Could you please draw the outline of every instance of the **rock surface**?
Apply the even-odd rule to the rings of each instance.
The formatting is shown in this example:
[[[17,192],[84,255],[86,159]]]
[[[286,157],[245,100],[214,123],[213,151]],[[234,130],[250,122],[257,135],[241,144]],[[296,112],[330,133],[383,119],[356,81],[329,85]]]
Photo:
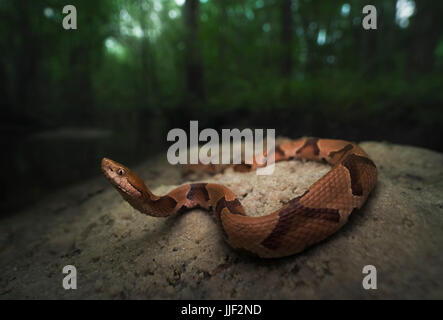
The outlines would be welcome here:
[[[233,250],[225,243],[212,215],[200,210],[194,210],[178,217],[164,219],[145,216],[132,209],[102,177],[49,196],[36,206],[18,214],[2,218],[0,224],[0,299],[28,298],[97,299],[107,298],[152,299],[398,299],[414,299],[443,298],[443,154],[419,148],[372,142],[360,143],[379,167],[378,184],[364,207],[352,215],[348,223],[332,237],[300,254],[286,258],[267,260],[246,256]],[[164,158],[155,158],[133,169],[145,180],[155,193],[163,194],[180,184],[192,181],[209,181],[226,185],[237,195],[249,215],[264,215],[278,208],[285,202],[302,193],[314,182],[330,169],[327,165],[310,162],[292,161],[278,163],[272,176],[258,176],[254,173],[236,173],[231,170],[214,176],[199,176],[182,177],[180,168],[169,165]],[[78,273],[77,290],[64,290],[62,285],[64,265],[75,265]],[[362,270],[365,265],[374,265],[377,269],[377,290],[366,290],[361,286],[364,275]]]

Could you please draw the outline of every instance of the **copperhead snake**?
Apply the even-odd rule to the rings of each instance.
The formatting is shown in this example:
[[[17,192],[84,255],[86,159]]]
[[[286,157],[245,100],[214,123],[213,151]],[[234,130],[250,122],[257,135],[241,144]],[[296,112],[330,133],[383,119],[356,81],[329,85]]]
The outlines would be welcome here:
[[[197,183],[182,185],[163,196],[154,195],[140,178],[128,168],[112,160],[104,158],[101,165],[104,175],[130,205],[142,213],[156,217],[165,217],[175,215],[189,209],[197,207],[212,210],[226,240],[233,248],[245,250],[262,258],[274,258],[292,255],[298,253],[333,234],[345,224],[353,210],[362,207],[377,182],[377,168],[364,150],[354,143],[342,140],[303,138],[283,143],[275,148],[275,162],[294,158],[326,162],[333,166],[331,170],[311,186],[304,194],[293,199],[276,211],[266,216],[255,217],[246,215],[243,207],[232,191],[225,186],[211,183]],[[252,163],[248,170],[255,170],[258,166]]]

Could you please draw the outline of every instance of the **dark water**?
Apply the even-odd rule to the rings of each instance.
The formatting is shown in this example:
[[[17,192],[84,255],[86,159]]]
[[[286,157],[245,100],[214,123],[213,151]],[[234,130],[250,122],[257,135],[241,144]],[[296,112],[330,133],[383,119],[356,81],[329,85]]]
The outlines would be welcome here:
[[[13,213],[30,206],[51,193],[81,181],[101,175],[100,164],[102,157],[108,157],[126,164],[131,165],[160,151],[161,147],[151,140],[148,135],[142,135],[134,130],[126,130],[114,131],[95,129],[64,128],[55,130],[25,135],[3,134],[0,138],[0,146],[2,150],[2,187],[2,200],[0,204],[1,215]]]

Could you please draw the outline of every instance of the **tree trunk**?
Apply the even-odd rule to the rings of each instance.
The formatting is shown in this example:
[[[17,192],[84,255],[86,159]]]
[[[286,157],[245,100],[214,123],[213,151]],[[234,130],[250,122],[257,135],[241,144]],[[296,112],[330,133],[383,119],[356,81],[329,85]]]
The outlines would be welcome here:
[[[20,24],[19,32],[21,36],[20,51],[15,62],[15,70],[17,70],[17,80],[15,88],[15,96],[18,108],[23,114],[27,115],[32,113],[33,109],[31,105],[32,101],[31,97],[32,93],[32,86],[34,82],[37,71],[37,61],[39,60],[41,52],[40,47],[36,43],[38,44],[39,40],[32,29],[31,22],[32,16],[27,5],[19,0],[17,9],[20,13],[22,18]]]
[[[412,71],[423,73],[432,71],[434,66],[435,54],[434,56],[436,46],[443,28],[442,27],[440,14],[443,6],[437,1],[416,1],[416,14],[411,20],[409,28],[412,28],[411,35],[408,40],[408,45],[410,49],[408,53],[409,66]]]
[[[281,43],[282,49],[281,72],[282,76],[288,78],[292,75],[293,61],[292,57],[293,55],[293,22],[291,6],[292,4],[292,0],[283,0],[281,4]]]
[[[219,65],[218,71],[220,76],[219,80],[223,81],[225,78],[225,74],[227,65],[226,52],[227,52],[226,47],[227,45],[226,41],[227,35],[227,27],[228,19],[226,5],[226,0],[218,0],[218,8],[220,12],[219,25],[218,58],[218,67]]]
[[[186,33],[185,39],[186,43],[186,87],[190,95],[194,98],[200,101],[205,100],[205,94],[203,76],[203,66],[201,62],[201,53],[199,35],[199,29],[198,25],[199,19],[199,0],[186,0],[184,7],[184,13]]]

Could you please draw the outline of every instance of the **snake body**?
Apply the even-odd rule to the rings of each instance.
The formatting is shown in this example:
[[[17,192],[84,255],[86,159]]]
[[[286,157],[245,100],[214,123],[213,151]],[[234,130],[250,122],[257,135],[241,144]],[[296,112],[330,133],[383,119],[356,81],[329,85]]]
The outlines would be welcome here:
[[[376,166],[363,149],[354,143],[342,140],[303,138],[283,143],[275,148],[275,161],[281,161],[295,158],[326,162],[333,166],[331,170],[316,182],[302,195],[291,200],[279,209],[267,216],[255,217],[246,215],[243,207],[232,191],[225,186],[211,183],[196,183],[183,185],[162,196],[154,195],[139,177],[128,168],[112,160],[106,158],[102,159],[102,171],[107,178],[129,204],[144,214],[157,217],[165,217],[177,214],[185,210],[197,207],[212,210],[226,240],[234,248],[244,250],[264,258],[274,258],[292,255],[298,253],[333,234],[345,224],[354,209],[361,208],[377,182],[377,171]],[[249,169],[254,170],[258,165],[252,164]]]

